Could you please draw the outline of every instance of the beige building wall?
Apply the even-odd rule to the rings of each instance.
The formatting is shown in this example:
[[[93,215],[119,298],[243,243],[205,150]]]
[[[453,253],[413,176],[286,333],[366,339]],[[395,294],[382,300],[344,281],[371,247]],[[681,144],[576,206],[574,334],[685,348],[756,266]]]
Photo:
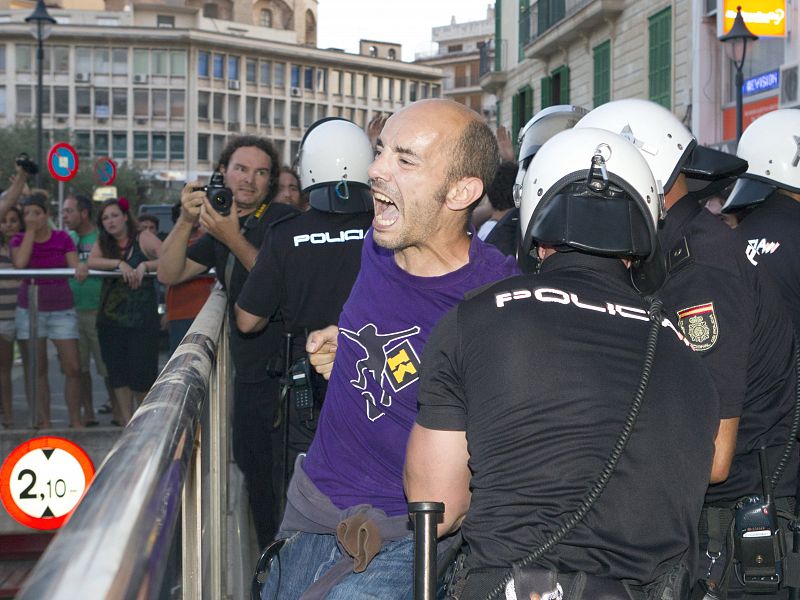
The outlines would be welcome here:
[[[565,17],[540,34],[537,30],[537,1],[532,1],[530,16],[531,24],[530,41],[523,46],[525,56],[520,61],[518,52],[520,0],[497,0],[501,4],[502,38],[494,47],[504,50],[501,72],[492,71],[481,78],[484,89],[497,93],[500,113],[499,124],[512,126],[512,97],[527,85],[533,89],[533,115],[541,109],[541,80],[561,66],[569,67],[569,102],[589,109],[593,108],[594,84],[594,48],[607,40],[611,42],[610,79],[610,99],[649,98],[649,18],[670,6],[672,18],[671,39],[672,51],[670,109],[688,124],[692,95],[692,6],[690,0],[653,1],[645,0],[566,0]]]

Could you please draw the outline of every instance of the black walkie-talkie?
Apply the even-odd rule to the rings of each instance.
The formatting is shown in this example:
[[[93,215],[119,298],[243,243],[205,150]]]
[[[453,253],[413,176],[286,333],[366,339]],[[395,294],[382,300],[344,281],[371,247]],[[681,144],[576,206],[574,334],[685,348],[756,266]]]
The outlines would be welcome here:
[[[759,459],[762,483],[762,496],[747,496],[736,503],[734,522],[735,555],[738,562],[736,568],[737,576],[748,593],[762,594],[775,592],[780,588],[782,580],[782,560],[784,553],[784,545],[771,488],[765,448],[759,449]]]

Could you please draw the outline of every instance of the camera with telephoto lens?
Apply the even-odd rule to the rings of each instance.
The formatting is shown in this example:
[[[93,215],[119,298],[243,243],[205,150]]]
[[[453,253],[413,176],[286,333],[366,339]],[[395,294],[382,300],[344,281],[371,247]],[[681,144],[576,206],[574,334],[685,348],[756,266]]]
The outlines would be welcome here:
[[[233,192],[225,186],[223,175],[218,172],[214,172],[211,176],[208,185],[193,189],[193,191],[204,191],[212,207],[220,214],[226,216],[230,214],[233,204]]]
[[[25,172],[32,176],[37,174],[39,169],[37,164],[31,160],[27,154],[21,153],[16,159],[16,165],[20,166]]]

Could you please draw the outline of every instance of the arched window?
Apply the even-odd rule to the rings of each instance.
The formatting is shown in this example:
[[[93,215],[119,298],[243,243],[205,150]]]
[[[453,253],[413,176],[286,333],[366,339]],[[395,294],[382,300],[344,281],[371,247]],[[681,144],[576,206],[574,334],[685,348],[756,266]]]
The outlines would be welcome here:
[[[207,18],[218,18],[218,7],[216,3],[205,3],[203,6],[203,16]]]
[[[394,48],[390,48],[388,51],[388,58],[391,60],[396,60],[396,51]]]
[[[316,46],[317,41],[316,20],[314,13],[310,10],[307,10],[305,15],[306,29],[305,41],[306,45],[312,46]]]
[[[268,9],[262,9],[260,12],[260,26],[271,28],[272,26],[272,11]]]
[[[372,57],[377,57],[378,55],[378,50],[376,46],[370,46],[369,49],[369,56]]]

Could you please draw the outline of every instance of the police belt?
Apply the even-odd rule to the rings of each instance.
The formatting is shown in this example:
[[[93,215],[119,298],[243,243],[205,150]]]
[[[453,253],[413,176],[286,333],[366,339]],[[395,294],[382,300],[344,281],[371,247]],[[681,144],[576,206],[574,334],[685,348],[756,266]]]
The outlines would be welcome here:
[[[505,598],[512,599],[526,600],[537,595],[543,600],[595,600],[599,598],[606,600],[645,600],[648,596],[642,587],[628,584],[618,580],[599,577],[582,572],[564,572],[533,566],[527,566],[522,569],[514,569],[514,577],[506,589]],[[508,572],[508,568],[478,568],[469,569],[461,586],[457,586],[451,597],[455,600],[485,600],[496,586],[501,583]]]
[[[724,556],[720,579],[713,582],[714,586],[720,589],[723,594],[727,593],[731,575],[731,566],[734,552],[732,547],[732,527],[735,516],[735,502],[705,505],[702,509],[699,530],[700,535],[708,540],[705,552],[707,558],[712,561],[712,566],[720,557]],[[800,555],[797,548],[792,553],[787,550],[783,560],[783,587],[800,588]],[[774,500],[779,517],[785,519],[785,514],[795,515],[796,502],[794,497],[779,497]]]

